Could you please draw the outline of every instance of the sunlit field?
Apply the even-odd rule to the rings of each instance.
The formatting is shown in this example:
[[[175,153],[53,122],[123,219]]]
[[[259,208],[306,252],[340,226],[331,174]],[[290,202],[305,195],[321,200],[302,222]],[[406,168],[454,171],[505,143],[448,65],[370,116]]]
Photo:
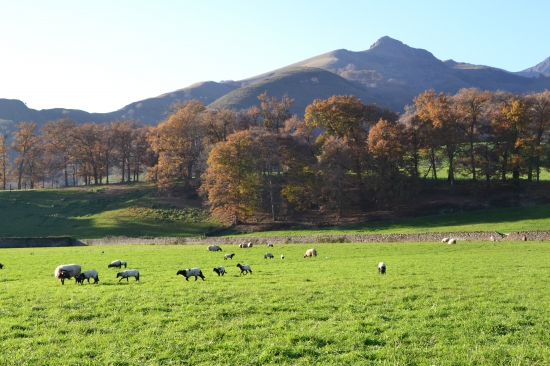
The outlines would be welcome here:
[[[13,249],[0,249],[0,262],[6,266],[0,273],[0,338],[2,342],[0,365],[96,365],[263,365],[267,364],[384,365],[530,365],[550,363],[549,343],[550,309],[549,279],[550,247],[545,242],[459,242],[456,246],[436,243],[276,245],[272,248],[258,246],[248,249],[222,245],[223,252],[208,252],[204,245],[160,246],[119,246]],[[57,265],[78,262],[84,270],[94,268],[99,271],[100,284],[76,285],[72,279],[63,285],[52,275]],[[106,267],[114,259],[126,260],[131,268],[140,270],[140,280],[118,281],[115,268]],[[201,268],[207,280],[188,281],[176,274],[177,270],[197,266]],[[240,277],[236,263],[249,263],[254,273]],[[320,256],[303,259],[304,251],[314,245]],[[229,274],[219,278],[211,269],[224,264]],[[386,276],[377,274],[377,263],[384,260],[388,268]],[[235,252],[234,260],[223,260],[223,254]],[[262,258],[268,250],[276,256],[271,260]]]

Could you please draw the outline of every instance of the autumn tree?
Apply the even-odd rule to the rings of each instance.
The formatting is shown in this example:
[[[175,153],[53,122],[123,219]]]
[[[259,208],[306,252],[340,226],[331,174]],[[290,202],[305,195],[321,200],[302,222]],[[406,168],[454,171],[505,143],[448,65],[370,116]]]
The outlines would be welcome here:
[[[0,172],[2,184],[2,189],[5,190],[7,186],[8,181],[11,168],[9,152],[10,148],[8,141],[9,136],[5,134],[0,134]]]
[[[261,111],[260,116],[262,117],[264,126],[269,130],[278,133],[280,129],[284,126],[284,122],[292,116],[290,109],[294,103],[294,99],[289,98],[287,94],[284,94],[280,100],[275,97],[268,97],[267,91],[258,96],[261,103]]]
[[[532,158],[537,182],[540,180],[541,161],[541,157],[544,156],[547,149],[543,146],[544,138],[547,137],[550,130],[550,92],[546,89],[544,92],[538,93],[532,93],[526,96],[526,97],[530,104],[530,108],[529,111],[531,115],[530,132],[534,138],[533,154]],[[528,179],[531,180],[532,174],[532,169],[528,173]]]
[[[17,180],[17,185],[18,189],[22,189],[22,180],[24,175],[28,170],[29,166],[38,156],[37,151],[40,147],[40,137],[36,134],[37,124],[33,122],[21,122],[15,125],[17,130],[13,132],[14,140],[12,144],[12,148],[17,154],[15,159]]]
[[[258,172],[258,167],[260,163],[260,155],[258,149],[249,131],[240,131],[228,136],[227,141],[218,143],[212,149],[207,161],[208,167],[204,175],[204,179],[201,188],[201,192],[206,195],[212,214],[223,222],[235,224],[245,220],[256,213],[261,204],[262,180]]]
[[[205,108],[199,100],[189,100],[182,104],[174,105],[174,111],[168,119],[149,131],[149,142],[153,150],[158,156],[158,163],[154,168],[158,175],[157,184],[161,187],[168,187],[183,181],[188,188],[193,176],[200,177],[201,172],[194,169],[200,167],[200,159],[204,157],[204,141],[206,132],[202,118]]]
[[[58,161],[63,171],[64,185],[69,187],[69,165],[74,154],[74,134],[75,122],[70,119],[59,119],[59,120],[47,122],[41,129],[41,134],[44,140],[45,151],[51,161]]]
[[[93,178],[95,184],[100,184],[100,178],[106,174],[105,167],[105,150],[103,146],[104,128],[102,125],[94,123],[87,123],[74,128],[75,150],[75,159],[79,166],[79,173],[84,180],[86,185],[90,185]]]

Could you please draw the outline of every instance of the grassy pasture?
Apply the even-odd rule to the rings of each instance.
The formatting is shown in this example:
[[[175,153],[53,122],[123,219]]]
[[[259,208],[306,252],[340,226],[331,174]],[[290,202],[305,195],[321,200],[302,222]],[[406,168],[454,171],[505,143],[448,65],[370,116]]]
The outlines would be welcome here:
[[[208,252],[204,246],[123,246],[9,249],[0,249],[0,262],[7,266],[0,273],[0,339],[2,344],[1,365],[90,365],[95,364],[130,365],[239,365],[291,364],[360,365],[530,365],[550,363],[550,296],[548,292],[550,267],[550,246],[543,242],[463,242],[453,246],[437,243],[361,244],[315,244],[320,256],[308,259],[301,258],[309,245],[287,244],[268,248],[277,258],[264,261],[265,245],[243,250],[233,246],[222,246],[223,252]],[[77,262],[87,269],[99,270],[100,285],[75,285],[73,279],[63,286],[52,275],[58,264]],[[108,269],[106,264],[115,259],[122,259],[141,272],[141,281],[117,282],[115,269]],[[176,271],[195,266],[201,267],[207,279],[186,282]],[[240,262],[251,264],[254,274],[240,277],[235,265]],[[225,277],[216,277],[211,268],[224,264],[229,272]],[[376,269],[379,260],[388,263],[388,275],[379,276]],[[236,252],[234,260],[223,260],[223,253]]]

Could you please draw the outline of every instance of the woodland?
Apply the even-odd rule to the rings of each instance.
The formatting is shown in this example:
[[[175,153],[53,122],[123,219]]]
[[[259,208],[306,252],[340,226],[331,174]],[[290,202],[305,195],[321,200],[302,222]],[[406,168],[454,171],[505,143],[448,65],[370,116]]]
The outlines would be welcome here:
[[[144,180],[154,182],[163,194],[199,198],[217,219],[231,225],[262,219],[275,222],[314,212],[340,218],[355,212],[374,210],[394,210],[416,197],[429,196],[442,186],[450,192],[466,185],[471,194],[487,195],[507,187],[516,191],[526,184],[537,183],[550,168],[550,91],[521,95],[500,91],[482,91],[475,87],[449,94],[428,90],[418,95],[402,114],[371,104],[364,104],[352,95],[336,95],[324,100],[316,100],[306,108],[303,119],[290,113],[294,100],[288,94],[278,98],[264,93],[258,96],[262,106],[237,111],[232,109],[207,109],[198,99],[172,105],[164,121],[156,126],[143,125],[137,120],[116,120],[109,123],[76,123],[69,118],[50,121],[40,128],[34,122],[20,122],[12,135],[0,135],[0,186],[4,189],[26,189],[81,185],[122,184]]]

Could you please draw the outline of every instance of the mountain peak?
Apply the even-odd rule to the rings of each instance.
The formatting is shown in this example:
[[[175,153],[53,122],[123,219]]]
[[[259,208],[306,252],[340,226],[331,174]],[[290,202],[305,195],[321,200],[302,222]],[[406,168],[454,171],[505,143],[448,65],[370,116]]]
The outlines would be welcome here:
[[[392,38],[388,36],[383,36],[370,47],[370,49],[381,46],[384,47],[401,47],[405,46],[408,47],[400,41]]]

